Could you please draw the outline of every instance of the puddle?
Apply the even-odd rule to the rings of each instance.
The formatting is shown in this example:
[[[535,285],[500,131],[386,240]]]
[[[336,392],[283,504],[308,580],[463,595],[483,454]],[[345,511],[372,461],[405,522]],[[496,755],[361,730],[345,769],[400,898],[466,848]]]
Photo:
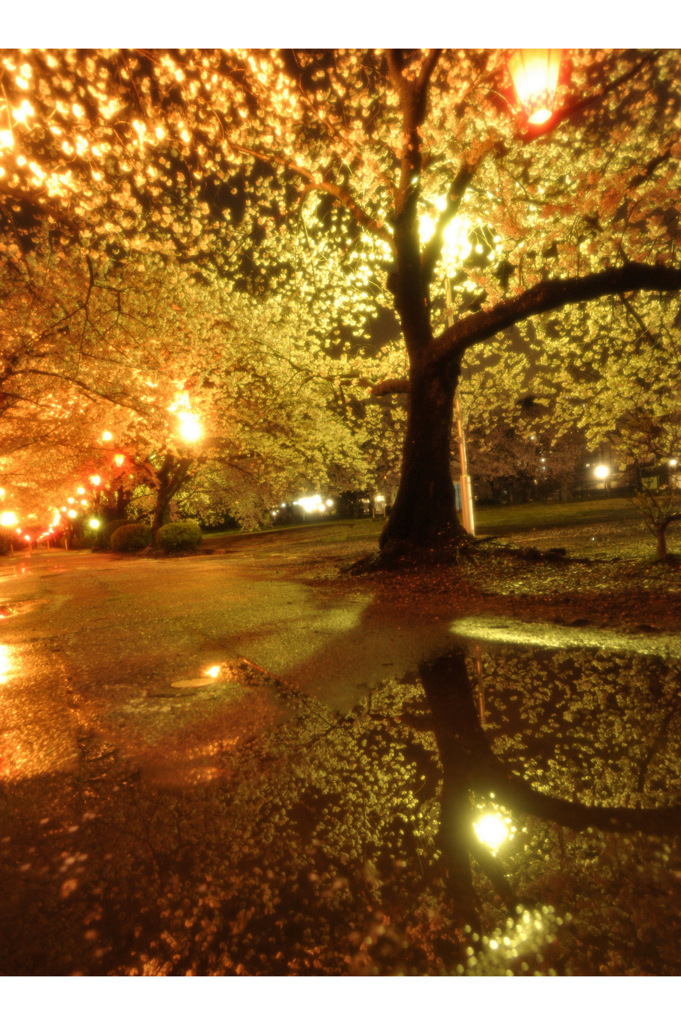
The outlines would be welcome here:
[[[0,893],[10,937],[0,961],[8,974],[447,975],[466,974],[678,974],[681,855],[679,840],[564,828],[545,818],[495,806],[492,794],[477,789],[480,744],[488,742],[513,778],[523,778],[539,793],[592,807],[662,807],[681,795],[681,680],[678,663],[630,650],[545,643],[546,636],[505,620],[458,620],[467,651],[456,650],[401,678],[386,678],[348,712],[337,711],[242,660],[220,663],[216,676],[193,676],[202,662],[149,696],[138,696],[106,721],[78,711],[79,767],[65,782],[45,775],[8,791],[0,812],[3,865]],[[471,823],[483,845],[470,860],[487,945],[471,929],[460,946],[456,921],[467,892],[452,888],[444,842],[461,828],[447,801]],[[511,928],[508,910],[481,865],[487,848],[489,873],[506,872],[516,905],[531,907]],[[483,695],[484,730],[477,714]]]
[[[27,613],[38,607],[49,603],[49,599],[44,598],[38,599],[30,599],[19,601],[9,604],[0,605],[0,619],[8,618],[14,615]]]

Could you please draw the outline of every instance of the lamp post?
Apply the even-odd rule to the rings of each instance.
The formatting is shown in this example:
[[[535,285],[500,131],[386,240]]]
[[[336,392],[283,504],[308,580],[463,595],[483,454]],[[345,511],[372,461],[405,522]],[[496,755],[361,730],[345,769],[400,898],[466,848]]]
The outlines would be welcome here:
[[[458,386],[457,387],[454,400],[456,416],[457,434],[461,472],[460,480],[462,515],[464,529],[471,535],[475,537],[475,528],[474,511],[471,479],[468,473],[466,448]],[[448,309],[451,309],[452,303],[450,276],[446,275],[446,298]],[[448,327],[452,325],[452,318],[448,311],[447,318]]]

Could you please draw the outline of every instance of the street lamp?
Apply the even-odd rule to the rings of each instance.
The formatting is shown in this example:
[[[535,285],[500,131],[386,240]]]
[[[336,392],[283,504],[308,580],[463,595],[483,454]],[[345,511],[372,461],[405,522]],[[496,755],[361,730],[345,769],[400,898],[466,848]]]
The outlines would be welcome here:
[[[526,112],[530,123],[538,125],[547,122],[552,114],[555,94],[557,87],[562,51],[558,49],[520,49],[510,58],[508,66],[518,97]]]
[[[595,469],[595,474],[599,479],[604,480],[608,477],[609,473],[609,468],[604,465],[598,465]]]
[[[177,414],[180,421],[179,431],[184,440],[191,442],[198,440],[202,433],[202,427],[197,417],[191,413],[182,411]]]

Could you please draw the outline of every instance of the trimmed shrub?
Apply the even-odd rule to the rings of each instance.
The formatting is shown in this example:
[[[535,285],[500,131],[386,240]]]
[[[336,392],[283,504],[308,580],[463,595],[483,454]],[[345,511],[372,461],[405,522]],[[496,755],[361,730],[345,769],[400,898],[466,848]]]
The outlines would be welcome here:
[[[6,555],[10,553],[13,536],[10,531],[0,527],[0,555]]]
[[[172,553],[184,551],[195,551],[200,547],[202,540],[202,534],[199,524],[193,521],[186,521],[166,524],[159,529],[156,536],[156,541],[160,549],[166,553]]]
[[[101,527],[94,531],[94,542],[91,549],[95,551],[107,550],[111,550],[111,539],[114,532],[122,526],[129,525],[131,521],[126,519],[119,519],[104,523]]]
[[[130,523],[119,527],[113,533],[111,537],[111,549],[115,552],[132,552],[141,550],[150,544],[151,540],[151,530],[149,525],[141,523]]]

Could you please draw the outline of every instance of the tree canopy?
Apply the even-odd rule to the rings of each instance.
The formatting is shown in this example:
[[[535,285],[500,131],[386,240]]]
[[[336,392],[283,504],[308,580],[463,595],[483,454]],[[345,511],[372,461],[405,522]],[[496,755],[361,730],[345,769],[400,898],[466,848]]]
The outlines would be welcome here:
[[[395,323],[396,344],[382,352],[387,373],[357,376],[382,394],[409,391],[408,420],[400,489],[382,542],[387,546],[448,544],[459,539],[449,467],[451,404],[463,360],[473,347],[498,344],[515,324],[578,375],[596,336],[615,349],[640,336],[642,323],[655,338],[677,331],[679,179],[679,52],[674,50],[565,50],[551,119],[539,127],[527,122],[511,83],[507,50],[186,50],[8,51],[3,55],[2,216],[7,239],[28,260],[39,227],[56,239],[73,239],[87,255],[103,250],[113,259],[144,254],[176,257],[200,275],[220,277],[229,288],[259,296],[275,294],[312,321],[311,350],[357,354],[370,345],[372,322]],[[445,302],[444,279],[452,283],[452,304]]]

